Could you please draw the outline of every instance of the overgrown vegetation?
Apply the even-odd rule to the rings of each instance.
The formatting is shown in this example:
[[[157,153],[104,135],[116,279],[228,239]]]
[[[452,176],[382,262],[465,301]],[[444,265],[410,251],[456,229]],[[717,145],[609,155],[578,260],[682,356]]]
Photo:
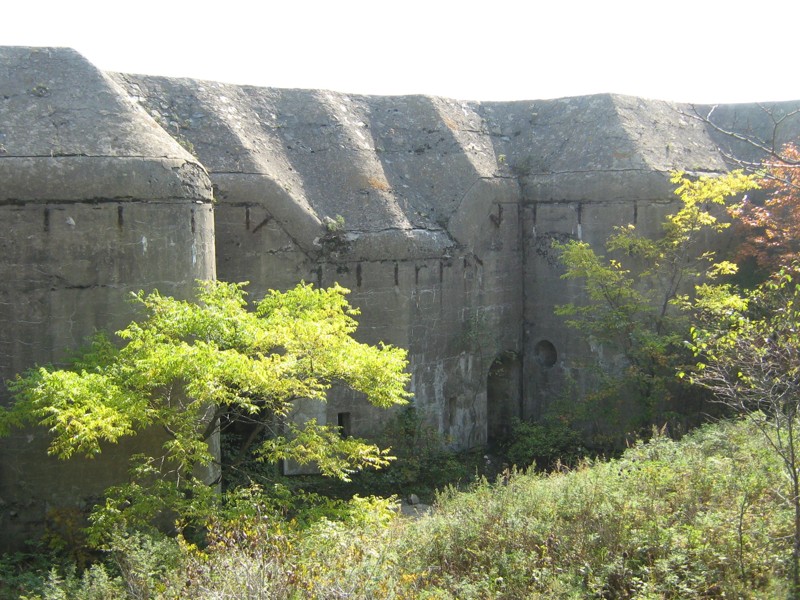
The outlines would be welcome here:
[[[453,451],[447,438],[423,421],[413,406],[409,405],[395,411],[374,441],[379,448],[390,448],[394,461],[380,469],[367,469],[352,474],[348,481],[319,475],[285,476],[272,464],[253,461],[240,464],[236,472],[226,479],[226,487],[233,488],[255,482],[264,487],[278,486],[302,497],[306,492],[313,494],[318,503],[322,497],[341,499],[347,499],[357,495],[393,496],[406,498],[414,493],[424,502],[432,501],[437,490],[449,485],[462,487],[472,482],[479,476],[488,472],[493,473],[498,465],[486,464],[482,448],[460,452]]]
[[[551,418],[535,423],[516,420],[513,425],[510,439],[504,451],[504,457],[510,464],[522,469],[534,464],[539,469],[550,470],[558,466],[573,466],[588,454],[587,450],[583,445],[583,435],[563,420]]]
[[[9,408],[0,410],[0,433],[14,427],[33,424],[47,427],[52,435],[49,453],[62,459],[81,454],[89,459],[101,452],[102,445],[155,428],[165,433],[150,454],[133,456],[130,480],[106,491],[106,500],[92,509],[89,543],[102,548],[112,537],[133,531],[147,531],[172,516],[179,530],[188,527],[202,531],[221,509],[221,498],[216,489],[221,474],[236,467],[246,457],[273,463],[290,460],[302,464],[313,463],[324,475],[346,480],[359,469],[389,465],[388,451],[366,441],[342,436],[338,427],[292,417],[297,402],[323,401],[334,382],[361,393],[372,404],[383,408],[407,402],[406,351],[391,346],[362,344],[353,339],[358,311],[348,306],[345,288],[316,289],[304,283],[285,293],[271,292],[251,310],[242,285],[219,282],[201,282],[196,300],[183,301],[153,293],[136,295],[146,316],[118,333],[121,348],[102,335],[67,368],[37,368],[21,376],[10,385],[17,401]],[[219,432],[242,424],[249,432],[229,463],[221,464],[208,441]]]
[[[486,467],[483,461],[481,449],[469,452],[456,452],[451,449],[448,439],[423,421],[413,406],[408,406],[395,413],[377,439],[379,446],[391,448],[396,460],[386,467],[379,470],[364,471],[354,476],[352,486],[348,489],[349,495],[356,493],[383,496],[405,496],[415,494],[425,501],[433,501],[436,491],[448,485],[459,486],[472,482],[478,473],[483,473]]]
[[[781,493],[794,513],[792,562],[794,597],[800,596],[800,447],[796,429],[800,405],[800,287],[788,271],[782,271],[756,289],[742,292],[728,285],[702,287],[696,305],[699,310],[698,325],[692,329],[692,347],[699,361],[691,376],[691,381],[712,390],[715,399],[737,413],[747,416],[780,461],[788,481]],[[790,270],[797,273],[797,264]]]
[[[206,547],[196,547],[183,540],[136,535],[116,539],[107,561],[80,574],[67,570],[40,571],[36,582],[30,574],[17,591],[27,598],[328,598],[775,598],[787,595],[793,514],[781,497],[783,473],[780,461],[749,420],[705,426],[677,442],[659,435],[626,451],[618,461],[584,462],[569,472],[514,474],[495,483],[481,480],[468,493],[448,489],[440,494],[434,514],[415,520],[397,518],[387,501],[356,499],[348,504],[349,512],[337,519],[323,518],[304,523],[277,517],[272,507],[246,495],[239,499],[248,509],[220,515],[210,526]]]
[[[632,224],[619,226],[606,242],[607,256],[600,255],[588,243],[576,240],[555,244],[565,268],[563,278],[582,282],[584,300],[557,307],[556,313],[566,317],[569,326],[581,331],[592,348],[595,362],[583,366],[595,376],[587,389],[577,391],[576,403],[584,406],[584,413],[607,416],[606,422],[583,423],[592,429],[590,436],[605,438],[615,434],[618,438],[632,431],[644,434],[651,425],[668,423],[683,429],[682,420],[703,410],[697,389],[691,389],[687,381],[676,378],[675,373],[693,361],[685,342],[689,336],[691,310],[681,294],[699,284],[736,271],[736,264],[720,259],[709,247],[709,238],[729,227],[729,223],[719,220],[715,213],[723,213],[726,202],[757,186],[754,179],[737,170],[724,176],[691,178],[681,173],[674,174],[675,193],[680,199],[678,210],[667,216],[662,225],[663,235],[655,240],[645,236]]]

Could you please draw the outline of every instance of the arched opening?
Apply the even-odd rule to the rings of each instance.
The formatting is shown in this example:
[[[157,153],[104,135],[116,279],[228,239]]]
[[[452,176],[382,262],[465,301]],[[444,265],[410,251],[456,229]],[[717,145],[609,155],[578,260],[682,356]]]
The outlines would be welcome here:
[[[549,368],[556,364],[558,357],[556,348],[549,340],[540,340],[534,348],[534,356],[536,361],[540,366]]]
[[[522,417],[521,404],[521,362],[519,356],[514,352],[507,351],[501,354],[494,360],[489,370],[487,380],[487,441],[489,445],[495,445],[504,441],[510,436],[513,420]]]
[[[527,420],[540,420],[562,391],[567,383],[564,378],[563,359],[559,354],[559,350],[551,340],[541,338],[537,340],[530,340],[534,342],[526,351],[525,379],[524,383],[525,395],[524,415]]]

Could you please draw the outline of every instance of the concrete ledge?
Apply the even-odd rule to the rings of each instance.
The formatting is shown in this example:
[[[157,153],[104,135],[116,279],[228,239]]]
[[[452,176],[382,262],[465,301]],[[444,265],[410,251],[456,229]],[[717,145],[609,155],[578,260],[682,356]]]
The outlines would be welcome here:
[[[54,157],[0,157],[0,204],[58,201],[89,202],[96,200],[135,200],[190,199],[210,202],[213,198],[211,183],[203,168],[199,164],[176,158],[58,156]]]
[[[338,253],[337,257],[345,261],[374,261],[405,260],[439,258],[447,254],[456,247],[456,243],[450,238],[444,230],[416,229],[389,229],[379,232],[344,232],[340,237],[344,250]],[[317,240],[318,249],[327,247],[325,240]]]

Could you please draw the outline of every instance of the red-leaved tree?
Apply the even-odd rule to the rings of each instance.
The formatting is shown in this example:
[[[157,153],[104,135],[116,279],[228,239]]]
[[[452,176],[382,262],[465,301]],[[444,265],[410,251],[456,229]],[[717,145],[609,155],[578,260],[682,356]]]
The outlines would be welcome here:
[[[779,154],[772,156],[764,162],[764,174],[759,181],[760,188],[769,192],[762,205],[747,199],[732,210],[732,214],[740,220],[747,230],[742,244],[739,249],[739,259],[751,258],[755,260],[759,268],[771,273],[788,267],[800,259],[800,149],[794,144],[786,144]]]

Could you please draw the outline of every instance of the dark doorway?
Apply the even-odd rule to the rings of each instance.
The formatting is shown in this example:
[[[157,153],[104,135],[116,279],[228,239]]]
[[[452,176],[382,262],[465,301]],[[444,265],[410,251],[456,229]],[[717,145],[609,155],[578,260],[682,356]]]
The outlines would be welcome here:
[[[339,428],[340,436],[344,439],[351,436],[351,414],[348,412],[342,412],[337,414],[337,424]]]
[[[516,353],[508,351],[501,354],[495,359],[489,370],[487,381],[487,441],[489,445],[497,445],[508,439],[510,435],[514,419],[522,417],[521,404],[521,361]]]

